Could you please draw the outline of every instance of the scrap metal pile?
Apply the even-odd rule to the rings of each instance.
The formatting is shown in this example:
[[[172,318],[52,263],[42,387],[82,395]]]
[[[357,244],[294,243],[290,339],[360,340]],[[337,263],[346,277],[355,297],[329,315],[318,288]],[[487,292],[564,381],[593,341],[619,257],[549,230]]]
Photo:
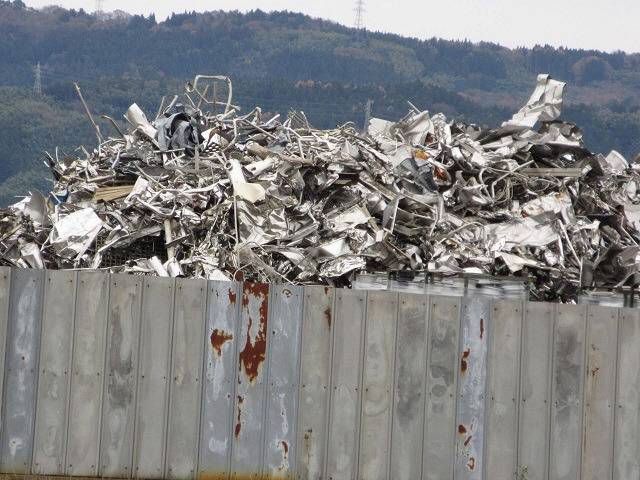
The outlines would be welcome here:
[[[523,276],[530,279],[535,299],[569,299],[583,286],[615,287],[634,282],[640,263],[640,166],[629,162],[615,151],[606,156],[591,153],[584,147],[581,131],[575,125],[559,121],[564,84],[542,74],[528,103],[500,128],[488,129],[455,121],[414,108],[397,122],[373,118],[365,134],[350,123],[331,130],[313,129],[302,112],[293,112],[281,123],[278,116],[266,119],[258,107],[244,115],[232,104],[231,83],[226,77],[197,77],[181,100],[176,96],[151,122],[135,103],[125,114],[130,127],[125,134],[113,123],[118,135],[101,141],[95,150],[80,157],[46,158],[56,183],[48,198],[36,191],[0,214],[0,256],[2,263],[23,267],[59,269],[83,268],[217,279],[247,278],[268,281],[349,285],[355,273],[405,271]],[[229,95],[225,103],[212,100],[205,83],[226,82]]]

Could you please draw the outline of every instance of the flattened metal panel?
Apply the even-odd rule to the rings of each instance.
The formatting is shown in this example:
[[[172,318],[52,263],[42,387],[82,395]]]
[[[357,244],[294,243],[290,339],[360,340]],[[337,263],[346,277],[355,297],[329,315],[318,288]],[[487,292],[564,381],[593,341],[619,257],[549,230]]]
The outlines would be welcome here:
[[[422,466],[425,402],[425,381],[427,346],[427,317],[429,297],[422,295],[400,294],[398,301],[397,334],[395,357],[395,367],[393,396],[392,429],[390,452],[390,478],[397,480],[413,480],[421,478]],[[454,357],[457,348],[457,344],[452,346]],[[450,368],[454,368],[455,359]]]
[[[66,441],[67,410],[72,354],[73,332],[76,286],[76,273],[72,271],[47,271],[45,277],[45,297],[43,309],[39,380],[33,460],[33,474],[64,475]]]
[[[545,480],[548,476],[549,417],[550,413],[551,385],[552,344],[555,313],[555,305],[547,303],[527,302],[523,324],[520,384],[520,395],[517,472],[524,474],[525,470],[530,480]]]
[[[323,477],[325,458],[325,453],[331,362],[332,334],[335,315],[334,310],[335,289],[324,287],[310,286],[305,288],[301,358],[301,378],[298,422],[297,463],[298,478],[304,480],[319,480]]]
[[[517,466],[517,413],[520,361],[520,348],[522,316],[522,304],[518,302],[510,302],[496,301],[493,306],[487,368],[487,410],[485,424],[486,435],[485,448],[485,478],[512,478]]]
[[[613,479],[618,480],[636,479],[640,478],[640,436],[637,431],[640,424],[640,347],[640,310],[634,309],[621,309],[620,314],[617,375],[617,405],[615,417],[615,435]]]
[[[7,341],[7,332],[9,311],[11,280],[11,267],[0,267],[0,350],[0,399],[3,399],[3,387],[5,367],[5,360]],[[2,419],[0,414],[0,432],[2,428]]]
[[[164,478],[166,431],[166,421],[168,414],[169,381],[170,377],[173,314],[174,280],[169,278],[148,277],[144,279],[138,378],[137,409],[135,431],[133,471],[137,478]]]
[[[0,465],[3,472],[10,473],[30,473],[32,455],[36,400],[38,362],[39,358],[41,321],[43,294],[43,271],[23,269],[14,269],[12,277],[9,317],[6,349],[4,391],[4,400],[2,404],[2,433],[0,443],[1,452]]]
[[[584,306],[558,305],[554,333],[552,387],[552,405],[550,463],[550,480],[579,479],[580,473],[582,399],[584,370],[585,322],[585,310]]]
[[[483,470],[484,434],[484,424],[488,339],[491,334],[491,324],[490,320],[491,308],[490,302],[483,297],[464,298],[462,311],[461,334],[459,396],[458,396],[456,416],[456,455],[454,469],[454,476],[455,480],[468,479],[481,479]]]
[[[76,313],[75,320],[71,386],[70,395],[66,466],[66,474],[80,476],[96,476],[98,471],[104,363],[110,276],[100,272],[80,272],[77,278]]]
[[[398,300],[397,294],[382,291],[369,293],[367,301],[366,335],[364,348],[363,383],[359,464],[357,477],[366,480],[388,479],[393,394],[395,346]]]
[[[234,437],[232,451],[232,478],[260,478],[263,456],[264,411],[267,345],[269,309],[269,285],[244,283],[242,287],[242,298],[239,340],[239,345],[236,399],[234,407]]]
[[[199,476],[205,478],[223,478],[229,472],[231,447],[233,436],[233,423],[234,391],[236,376],[236,364],[238,339],[238,296],[241,292],[240,283],[210,281],[208,285],[209,290],[206,325],[204,390],[200,437]]]
[[[460,300],[453,297],[439,297],[429,297],[430,305],[430,315],[428,329],[428,361],[426,365],[426,404],[423,463],[423,478],[430,480],[451,479],[453,475],[455,431],[457,431],[455,413],[458,373],[460,363],[458,357],[460,326]]]
[[[135,402],[138,359],[142,277],[122,274],[111,277],[108,325],[106,344],[105,388],[104,393],[101,448],[99,475],[107,477],[127,477],[131,475],[135,416]]]
[[[589,306],[587,315],[586,350],[586,371],[584,393],[584,414],[582,440],[583,447],[581,476],[582,480],[604,480],[612,477],[613,455],[613,436],[616,370],[616,356],[618,325],[618,309],[607,307]]]
[[[295,460],[297,456],[295,437],[297,421],[300,337],[302,322],[302,312],[303,288],[290,285],[272,285],[269,326],[271,331],[268,364],[268,390],[266,418],[265,457],[264,478],[291,478],[295,471]]]
[[[202,359],[204,328],[204,319],[206,312],[207,284],[205,280],[177,279],[175,289],[174,317],[170,401],[166,455],[166,477],[184,479],[194,477],[196,470],[200,419]]]
[[[339,289],[336,294],[336,309],[332,367],[332,376],[328,441],[326,477],[335,480],[350,480],[356,477],[360,417],[361,383],[362,360],[366,306],[366,292],[353,290]]]

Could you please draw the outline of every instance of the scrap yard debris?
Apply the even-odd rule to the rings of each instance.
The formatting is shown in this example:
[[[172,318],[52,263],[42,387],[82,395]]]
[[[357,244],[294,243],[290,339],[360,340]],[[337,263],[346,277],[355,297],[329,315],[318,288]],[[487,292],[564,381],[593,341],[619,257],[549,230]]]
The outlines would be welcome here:
[[[264,117],[258,106],[244,115],[233,103],[229,78],[198,76],[182,96],[163,104],[151,121],[135,103],[124,114],[130,128],[125,132],[111,119],[116,135],[105,140],[77,88],[100,142],[96,149],[80,157],[46,158],[56,183],[47,197],[35,191],[21,201],[2,211],[0,255],[3,265],[56,269],[89,268],[157,275],[325,284],[348,286],[357,272],[416,272],[518,276],[529,280],[533,298],[571,300],[582,287],[616,287],[635,284],[640,265],[640,166],[614,151],[605,156],[586,150],[579,127],[559,120],[565,84],[542,74],[528,103],[500,128],[488,129],[455,121],[412,107],[408,114],[396,122],[374,118],[364,134],[350,123],[328,131],[312,128],[302,112],[291,112],[285,121]],[[225,102],[212,99],[209,86],[222,83],[229,93]]]

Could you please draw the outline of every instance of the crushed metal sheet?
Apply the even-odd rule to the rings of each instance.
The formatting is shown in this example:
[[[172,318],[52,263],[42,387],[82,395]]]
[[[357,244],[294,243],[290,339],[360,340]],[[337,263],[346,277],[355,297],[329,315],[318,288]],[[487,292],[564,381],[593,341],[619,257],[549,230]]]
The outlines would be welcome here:
[[[285,120],[263,117],[259,106],[245,113],[232,103],[232,84],[226,76],[198,76],[182,97],[177,96],[152,119],[135,103],[124,113],[130,127],[80,157],[46,158],[55,182],[48,198],[36,191],[0,212],[0,263],[28,268],[93,268],[167,277],[185,276],[224,280],[237,279],[350,286],[358,274],[386,273],[510,276],[530,281],[532,299],[576,301],[582,287],[634,285],[640,281],[640,157],[630,162],[614,150],[606,156],[586,150],[580,128],[560,120],[565,84],[541,74],[527,104],[499,128],[482,128],[414,108],[398,121],[372,118],[366,132],[357,131],[351,122],[330,130],[313,129],[303,112],[290,112]],[[224,82],[229,90],[226,101],[219,101],[198,82]],[[145,242],[155,248],[140,249]]]

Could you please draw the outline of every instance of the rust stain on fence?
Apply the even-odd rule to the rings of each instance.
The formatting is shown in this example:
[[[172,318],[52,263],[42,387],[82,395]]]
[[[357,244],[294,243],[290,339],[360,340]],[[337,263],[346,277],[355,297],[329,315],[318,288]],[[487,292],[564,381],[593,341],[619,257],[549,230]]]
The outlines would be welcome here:
[[[233,335],[231,333],[223,331],[224,330],[213,329],[210,337],[211,345],[218,358],[222,356],[222,348],[225,343],[233,339]]]
[[[255,381],[258,377],[261,364],[264,362],[266,355],[268,302],[269,286],[266,284],[253,284],[245,283],[243,287],[242,307],[247,310],[248,322],[246,340],[245,344],[239,355],[239,370],[245,373],[250,382]],[[254,320],[254,314],[252,306],[253,302],[258,302],[259,306],[257,310],[258,318]],[[252,336],[252,328],[256,320],[257,332]]]

